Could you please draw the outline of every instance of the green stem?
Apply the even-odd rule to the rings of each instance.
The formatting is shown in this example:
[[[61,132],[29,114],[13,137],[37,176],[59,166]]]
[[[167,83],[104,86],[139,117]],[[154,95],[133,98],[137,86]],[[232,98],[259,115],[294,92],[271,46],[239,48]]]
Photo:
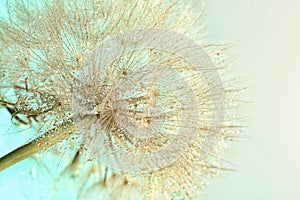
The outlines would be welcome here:
[[[72,120],[70,118],[70,120],[64,123],[53,129],[46,132],[46,133],[32,141],[20,147],[9,153],[1,158],[0,159],[0,172],[25,159],[32,156],[37,153],[47,149],[56,144],[68,138],[78,131],[77,130]]]

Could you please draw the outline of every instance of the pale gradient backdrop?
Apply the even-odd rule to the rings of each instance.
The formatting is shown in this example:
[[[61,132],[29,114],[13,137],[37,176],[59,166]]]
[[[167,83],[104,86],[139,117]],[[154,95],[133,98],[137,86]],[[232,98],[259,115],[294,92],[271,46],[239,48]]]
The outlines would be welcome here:
[[[252,86],[241,96],[246,100],[253,100],[253,104],[246,104],[242,112],[247,118],[243,123],[249,126],[244,133],[251,138],[241,142],[235,143],[230,147],[234,150],[228,159],[235,164],[236,172],[225,175],[211,183],[204,197],[208,200],[300,200],[300,136],[299,132],[300,96],[299,88],[300,62],[300,0],[207,0],[205,8],[205,16],[210,34],[208,39],[216,43],[223,43],[235,45],[228,54],[237,55],[231,69],[234,74],[245,80],[245,85]],[[17,176],[13,174],[14,170],[21,173],[28,160],[7,171],[10,178],[0,179],[0,199],[4,196],[8,199],[19,199],[26,196],[30,199],[40,199],[40,196],[33,192],[33,187],[38,191],[42,190],[41,185],[28,184],[28,178],[23,174]],[[16,140],[9,140],[9,136],[3,136],[0,145],[1,155],[20,145],[25,138],[19,137],[20,141]],[[19,194],[17,188],[26,186],[27,193]],[[1,121],[1,131],[6,130],[5,122]],[[4,148],[8,141],[11,149]],[[17,185],[23,183],[26,177],[27,185]],[[15,197],[12,193],[8,188],[15,190]],[[36,175],[44,180],[46,176]],[[4,118],[9,119],[9,116],[0,116]]]
[[[250,118],[243,122],[249,126],[245,133],[251,138],[233,146],[234,153],[231,157],[231,161],[238,165],[236,173],[226,175],[212,183],[206,195],[206,200],[300,200],[300,120],[299,116],[300,112],[300,0],[207,0],[206,6],[206,17],[210,33],[210,39],[218,43],[228,43],[236,45],[230,52],[238,55],[232,66],[237,75],[242,77],[250,87],[244,95],[244,99],[255,101],[242,111]]]

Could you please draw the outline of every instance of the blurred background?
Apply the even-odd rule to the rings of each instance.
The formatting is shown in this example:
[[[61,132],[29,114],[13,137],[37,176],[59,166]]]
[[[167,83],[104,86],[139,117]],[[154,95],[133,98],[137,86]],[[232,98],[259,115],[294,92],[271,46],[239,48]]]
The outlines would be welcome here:
[[[228,159],[236,165],[237,172],[225,175],[211,184],[205,199],[212,200],[300,200],[300,127],[300,77],[300,1],[294,0],[207,0],[205,7],[205,18],[208,23],[209,39],[217,43],[233,44],[235,46],[230,51],[229,55],[237,55],[231,66],[235,75],[241,77],[250,88],[244,92],[243,99],[254,101],[250,104],[246,104],[242,112],[248,118],[242,122],[249,126],[244,133],[251,138],[231,145],[233,153]]]
[[[226,174],[212,182],[204,196],[204,200],[300,200],[300,136],[299,132],[300,96],[299,88],[300,84],[300,58],[299,54],[300,50],[300,1],[295,0],[207,0],[205,6],[205,21],[207,21],[209,34],[208,40],[216,44],[230,44],[235,46],[227,54],[237,56],[231,65],[231,70],[236,76],[245,81],[245,85],[251,87],[242,93],[242,99],[254,102],[245,105],[241,112],[246,119],[241,122],[249,127],[244,132],[248,139],[230,144],[232,152],[228,159],[235,165],[236,172]],[[0,200],[3,195],[12,198],[11,192],[7,188],[18,188],[25,187],[23,196],[33,199],[40,199],[37,193],[31,192],[34,186],[37,191],[43,189],[43,185],[28,183],[28,178],[40,178],[50,180],[51,178],[36,173],[36,169],[31,167],[31,174],[13,175],[14,170],[22,171],[26,165],[30,166],[32,161],[27,160],[15,166],[4,179],[0,179]],[[18,146],[28,139],[29,135],[12,140],[8,138],[11,136],[5,136],[0,141],[0,148],[1,156]],[[0,115],[1,127],[0,132],[8,129],[9,116]],[[27,185],[16,185],[25,183],[21,180],[26,180]],[[11,141],[8,149],[6,141]],[[16,193],[15,199],[21,197]]]

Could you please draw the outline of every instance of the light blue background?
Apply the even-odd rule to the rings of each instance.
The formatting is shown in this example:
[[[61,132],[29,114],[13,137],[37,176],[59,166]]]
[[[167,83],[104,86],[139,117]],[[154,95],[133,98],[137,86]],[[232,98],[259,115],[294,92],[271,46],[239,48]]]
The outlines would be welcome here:
[[[225,175],[211,183],[203,199],[209,200],[300,200],[300,161],[299,157],[300,149],[299,121],[300,105],[299,79],[300,69],[300,1],[294,0],[207,0],[205,8],[205,18],[208,23],[209,40],[217,44],[223,43],[236,45],[231,50],[231,54],[238,54],[232,65],[232,71],[246,81],[246,84],[252,86],[242,94],[245,100],[254,100],[253,104],[248,104],[242,111],[247,118],[243,123],[250,126],[245,132],[251,138],[231,145],[233,150],[230,161],[236,164],[237,172]],[[46,172],[42,171],[34,176],[33,160],[27,160],[16,165],[0,175],[0,199],[20,199],[26,197],[30,199],[40,199],[48,190],[44,187],[53,184]],[[29,138],[25,133],[17,136],[11,134],[0,137],[0,154],[2,155],[21,144]],[[1,133],[9,128],[8,122],[3,120],[10,118],[0,113]],[[46,180],[46,184],[38,184]]]

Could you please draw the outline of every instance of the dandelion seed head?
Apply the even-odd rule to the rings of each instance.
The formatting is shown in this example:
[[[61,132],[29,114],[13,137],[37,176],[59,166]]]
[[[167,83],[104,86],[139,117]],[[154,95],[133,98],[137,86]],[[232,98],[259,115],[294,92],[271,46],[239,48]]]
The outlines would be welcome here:
[[[53,144],[61,142],[55,149],[61,148],[66,153],[68,149],[77,148],[81,153],[79,158],[85,158],[83,162],[72,161],[60,179],[73,181],[76,192],[76,198],[83,199],[103,195],[107,199],[115,199],[119,197],[141,199],[192,199],[199,196],[208,177],[216,176],[221,168],[217,152],[222,150],[224,140],[235,135],[228,118],[232,118],[231,100],[234,92],[221,80],[220,67],[223,61],[220,57],[220,52],[210,45],[204,46],[202,40],[203,36],[197,23],[198,16],[181,1],[148,0],[144,1],[93,0],[83,1],[60,0],[46,1],[29,1],[16,0],[9,2],[5,16],[0,21],[0,58],[1,80],[5,80],[5,84],[0,88],[0,97],[1,105],[6,107],[17,122],[33,125],[37,136],[34,144],[46,150]],[[83,167],[83,163],[91,162],[96,165]],[[68,137],[71,144],[66,143]]]

